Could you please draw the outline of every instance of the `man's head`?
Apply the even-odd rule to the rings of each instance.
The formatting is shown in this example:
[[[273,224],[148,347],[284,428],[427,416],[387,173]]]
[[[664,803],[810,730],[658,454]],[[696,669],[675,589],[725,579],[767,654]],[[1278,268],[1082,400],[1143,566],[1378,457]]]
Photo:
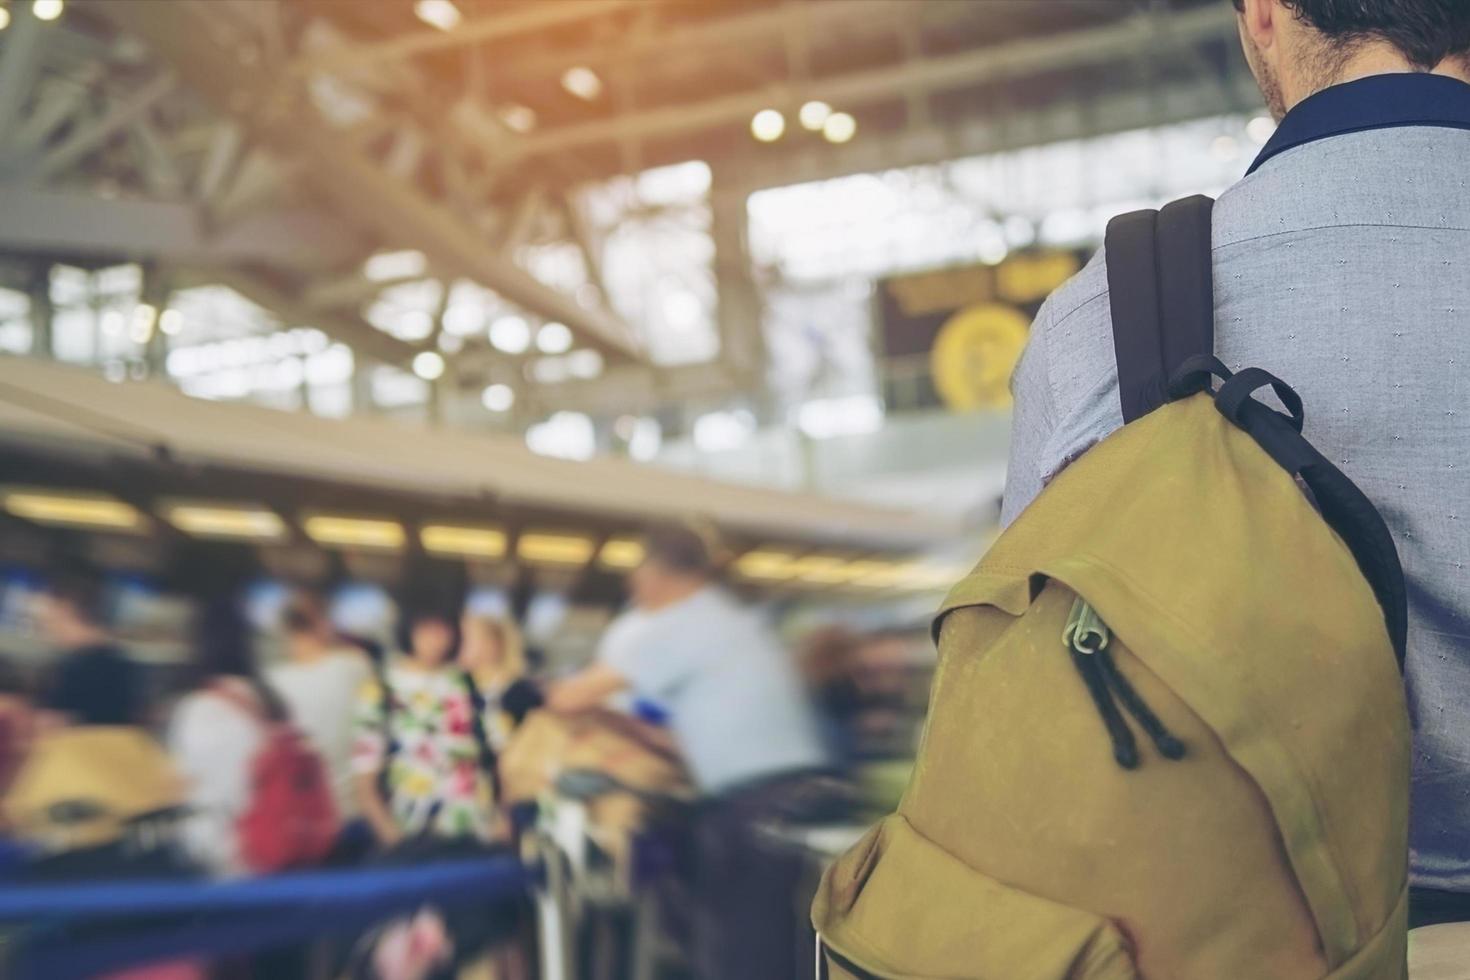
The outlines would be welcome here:
[[[42,630],[51,642],[61,647],[76,647],[97,641],[103,634],[105,588],[100,575],[88,566],[72,565],[53,570],[38,604],[38,619]]]
[[[1445,71],[1462,76],[1470,70],[1470,3],[1465,0],[1233,0],[1240,16],[1240,31],[1247,59],[1273,115],[1279,119],[1297,102],[1323,88],[1358,76],[1393,71]]]
[[[644,538],[645,556],[643,562],[629,575],[629,586],[635,606],[647,610],[656,610],[685,598],[707,585],[714,575],[715,569],[710,546],[697,531],[682,525],[666,525],[652,528]]]
[[[291,646],[304,653],[307,648],[323,648],[331,645],[335,637],[335,631],[330,620],[326,601],[322,594],[314,590],[302,589],[294,592],[283,607],[281,615],[281,626]]]

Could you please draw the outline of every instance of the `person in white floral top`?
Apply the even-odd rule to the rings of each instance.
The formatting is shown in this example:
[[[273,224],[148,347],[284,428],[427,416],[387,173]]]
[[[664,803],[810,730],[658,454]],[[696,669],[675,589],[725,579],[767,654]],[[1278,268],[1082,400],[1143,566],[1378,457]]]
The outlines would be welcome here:
[[[468,672],[455,660],[459,642],[457,618],[426,609],[404,611],[405,655],[389,656],[378,678],[365,685],[358,700],[352,763],[360,805],[380,844],[387,848],[406,838],[426,836],[489,841],[497,836],[498,825],[491,759],[482,734],[477,736],[475,688]],[[481,706],[480,733],[486,730],[485,716],[494,711]]]

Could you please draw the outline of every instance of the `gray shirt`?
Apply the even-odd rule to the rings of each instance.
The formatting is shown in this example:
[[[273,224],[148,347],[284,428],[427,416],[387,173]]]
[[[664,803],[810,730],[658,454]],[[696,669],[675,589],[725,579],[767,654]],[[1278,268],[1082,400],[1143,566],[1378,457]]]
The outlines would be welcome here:
[[[757,617],[718,588],[708,587],[673,605],[653,612],[640,612],[608,632],[598,658],[619,672],[638,696],[658,702],[670,713],[670,725],[698,786],[706,793],[720,794],[742,784],[790,772],[820,768],[826,762],[812,712],[791,659]]]
[[[1213,231],[1217,355],[1232,369],[1258,365],[1293,385],[1306,403],[1306,436],[1344,470],[1377,505],[1394,535],[1406,574],[1410,616],[1407,679],[1416,742],[1411,834],[1415,885],[1470,892],[1470,147],[1470,130],[1419,126],[1348,133],[1297,146],[1272,157],[1217,199]],[[1009,524],[1063,466],[1121,425],[1104,256],[1101,252],[1043,305],[1013,379],[1016,409],[1002,521]]]

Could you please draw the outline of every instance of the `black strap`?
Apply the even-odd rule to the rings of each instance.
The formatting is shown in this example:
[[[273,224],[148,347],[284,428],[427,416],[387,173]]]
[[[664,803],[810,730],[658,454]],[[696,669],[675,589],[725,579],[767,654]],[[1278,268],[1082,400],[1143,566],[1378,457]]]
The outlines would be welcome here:
[[[1190,358],[1213,353],[1213,294],[1210,261],[1212,199],[1199,195],[1168,204],[1162,211],[1142,210],[1115,217],[1108,225],[1105,242],[1110,301],[1122,416],[1127,424],[1166,402],[1165,382]]]
[[[1402,671],[1406,648],[1407,614],[1404,578],[1392,536],[1378,511],[1362,491],[1302,436],[1304,414],[1301,400],[1289,386],[1264,370],[1249,367],[1233,375],[1213,354],[1213,299],[1210,220],[1213,201],[1201,195],[1170,203],[1160,211],[1138,211],[1116,217],[1108,224],[1105,246],[1121,407],[1125,424],[1171,400],[1209,389],[1216,377],[1224,382],[1215,393],[1217,409],[1252,436],[1265,451],[1310,489],[1321,515],[1347,545],[1382,608],[1390,639]],[[1283,415],[1251,397],[1256,390],[1270,385],[1289,414]]]
[[[460,678],[471,703],[471,728],[477,747],[480,767],[490,781],[496,804],[503,800],[498,769],[498,758],[490,742],[484,726],[484,715],[486,702],[472,676],[467,671],[460,671]]]
[[[1249,397],[1239,401],[1222,400],[1230,381],[1217,394],[1216,407],[1251,436],[1274,459],[1289,472],[1301,478],[1311,492],[1321,515],[1345,542],[1382,609],[1400,671],[1404,668],[1407,637],[1407,604],[1405,582],[1394,542],[1381,514],[1359,488],[1300,434],[1300,417],[1288,417]],[[1301,402],[1292,395],[1298,408]]]

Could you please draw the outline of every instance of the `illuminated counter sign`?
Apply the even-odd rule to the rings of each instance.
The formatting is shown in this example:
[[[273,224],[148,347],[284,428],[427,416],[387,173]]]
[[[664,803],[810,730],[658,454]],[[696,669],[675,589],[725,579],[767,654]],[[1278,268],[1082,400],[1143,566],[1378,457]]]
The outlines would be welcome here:
[[[1086,253],[1064,249],[1018,252],[997,265],[976,264],[902,275],[883,280],[879,286],[881,339],[885,358],[885,398],[891,412],[944,406],[957,412],[1009,406],[1009,379],[1025,343],[1031,321],[1044,298],[1080,268]]]

